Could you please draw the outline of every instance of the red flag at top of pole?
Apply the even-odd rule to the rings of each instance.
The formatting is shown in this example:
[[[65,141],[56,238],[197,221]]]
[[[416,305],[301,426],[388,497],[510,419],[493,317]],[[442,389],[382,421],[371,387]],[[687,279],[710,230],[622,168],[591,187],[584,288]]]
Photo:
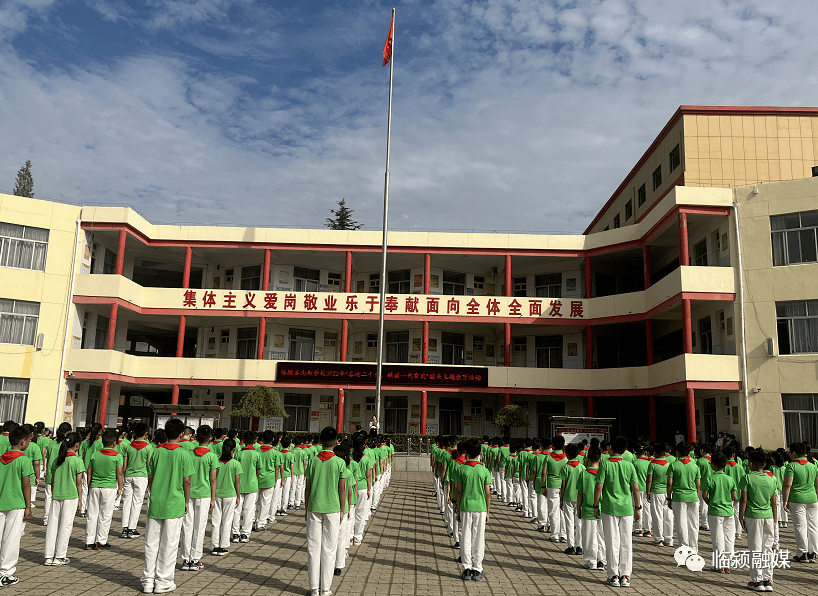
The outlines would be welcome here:
[[[390,27],[383,51],[383,68],[389,63],[392,55],[392,51],[394,28],[394,18],[390,25]]]

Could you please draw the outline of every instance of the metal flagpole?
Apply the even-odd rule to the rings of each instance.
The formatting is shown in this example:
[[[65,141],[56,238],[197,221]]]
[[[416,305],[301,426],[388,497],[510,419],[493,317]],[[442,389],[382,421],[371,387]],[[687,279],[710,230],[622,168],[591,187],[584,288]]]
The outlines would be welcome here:
[[[388,228],[389,183],[390,181],[389,168],[391,141],[392,92],[393,86],[394,54],[394,31],[395,9],[393,7],[391,24],[392,42],[390,60],[390,68],[386,156],[383,220],[382,256],[380,283],[379,321],[377,351],[378,351],[376,381],[376,414],[380,433],[384,430],[384,426],[381,416],[382,371],[384,347],[384,308],[386,285],[387,238]]]

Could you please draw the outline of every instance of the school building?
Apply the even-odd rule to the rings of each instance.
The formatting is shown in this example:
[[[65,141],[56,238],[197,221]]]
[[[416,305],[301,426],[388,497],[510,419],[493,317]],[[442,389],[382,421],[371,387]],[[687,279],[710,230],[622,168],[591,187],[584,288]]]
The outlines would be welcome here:
[[[681,106],[582,235],[390,232],[387,278],[380,280],[381,232],[154,225],[131,208],[77,206],[0,194],[0,418],[30,421],[115,424],[152,417],[152,403],[222,406],[214,425],[314,432],[331,423],[344,430],[368,423],[375,411],[375,355],[382,348],[385,362],[381,429],[389,433],[499,434],[492,417],[505,404],[518,404],[528,411],[529,427],[514,429],[515,436],[549,435],[552,416],[615,418],[614,431],[669,440],[678,431],[701,440],[723,430],[744,442],[773,448],[796,439],[818,444],[818,247],[818,108],[744,108]],[[260,383],[276,388],[290,417],[257,421],[228,416],[247,388]],[[379,308],[386,313],[385,345],[377,346]],[[380,305],[380,283],[387,283],[385,304]]]

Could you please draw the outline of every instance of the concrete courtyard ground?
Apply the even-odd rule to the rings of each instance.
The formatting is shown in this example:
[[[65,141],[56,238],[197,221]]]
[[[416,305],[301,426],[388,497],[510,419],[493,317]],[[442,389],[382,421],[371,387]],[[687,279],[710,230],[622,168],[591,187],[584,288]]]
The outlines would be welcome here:
[[[631,589],[607,587],[604,572],[587,571],[581,567],[581,557],[563,555],[564,545],[549,543],[547,534],[534,532],[534,526],[506,507],[496,506],[487,529],[486,581],[462,582],[454,548],[435,505],[429,472],[394,471],[392,483],[370,525],[361,546],[351,548],[344,574],[333,583],[333,594],[362,596],[403,595],[524,596],[536,594],[596,595],[624,591],[634,594],[677,596],[729,595],[747,591],[748,572],[744,569],[725,576],[708,571],[697,573],[676,566],[671,549],[650,547],[645,540],[635,539],[634,569]],[[120,540],[120,513],[115,511],[108,552],[84,552],[84,520],[77,517],[69,549],[70,566],[43,567],[44,536],[42,491],[38,491],[37,506],[22,541],[17,586],[0,589],[1,595],[54,596],[133,594],[138,592],[143,556],[142,539]],[[303,515],[291,514],[261,533],[254,534],[250,543],[232,545],[229,557],[204,556],[205,570],[198,572],[176,571],[177,594],[193,596],[305,595],[308,588]],[[818,595],[818,564],[793,564],[791,570],[775,570],[775,592],[788,595]],[[782,531],[782,548],[795,550],[792,527]],[[709,533],[701,533],[700,551],[709,564],[710,548]],[[741,540],[735,549],[746,549],[746,540]],[[209,548],[209,531],[204,545]],[[144,513],[139,528],[144,529]]]

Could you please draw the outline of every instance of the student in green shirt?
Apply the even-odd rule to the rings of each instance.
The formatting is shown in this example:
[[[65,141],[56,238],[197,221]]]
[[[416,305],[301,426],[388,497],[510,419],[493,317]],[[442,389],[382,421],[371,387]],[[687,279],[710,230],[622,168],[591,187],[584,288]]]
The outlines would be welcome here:
[[[302,440],[295,450],[294,465],[293,469],[294,473],[293,481],[294,485],[294,495],[295,499],[293,505],[293,510],[300,510],[304,500],[305,486],[305,482],[304,473],[310,454],[306,449]]]
[[[196,431],[191,427],[187,426],[184,431],[184,436],[179,443],[181,447],[191,453],[195,448],[199,446],[198,442],[195,439],[195,435]]]
[[[67,550],[75,516],[81,505],[79,501],[82,493],[82,475],[85,469],[82,458],[78,457],[76,452],[82,439],[78,433],[70,433],[65,437],[59,429],[57,435],[59,450],[55,456],[49,460],[48,485],[52,499],[49,515],[50,523],[46,531],[45,544],[45,566],[59,566],[71,563],[67,556]]]
[[[567,539],[562,522],[562,515],[559,504],[560,500],[561,476],[561,471],[567,464],[568,459],[563,450],[566,441],[563,436],[557,435],[552,440],[552,451],[546,458],[542,481],[546,494],[549,524],[551,528],[550,541],[566,543]]]
[[[591,570],[604,570],[605,566],[606,550],[601,520],[596,517],[593,504],[596,487],[596,477],[599,471],[601,452],[598,446],[592,446],[586,450],[585,470],[581,473],[577,488],[577,507],[581,520],[582,549],[585,561],[585,568]]]
[[[484,577],[482,565],[485,551],[485,527],[490,518],[492,475],[479,461],[481,447],[477,439],[471,439],[465,443],[465,450],[468,458],[458,470],[455,486],[456,517],[461,526],[461,560],[463,567],[462,580],[482,581]]]
[[[174,582],[175,564],[178,554],[182,521],[189,504],[193,465],[190,453],[178,445],[184,433],[184,423],[176,417],[169,419],[165,426],[166,442],[161,445],[151,457],[148,472],[148,489],[151,495],[148,508],[148,517],[145,534],[145,564],[141,580],[144,593],[163,593],[175,590],[176,586]]]
[[[772,560],[772,548],[774,540],[774,528],[777,524],[777,491],[774,478],[764,472],[766,457],[760,449],[749,454],[749,473],[743,477],[738,489],[740,496],[740,508],[739,515],[740,521],[747,533],[748,549],[754,553],[766,553],[768,562]],[[756,568],[751,565],[748,588],[758,591],[772,591],[773,570],[771,563],[768,567]]]
[[[294,468],[294,455],[291,450],[291,440],[288,436],[284,435],[281,440],[282,450],[281,449],[282,459],[282,480],[281,507],[277,514],[283,516],[288,516],[287,509],[291,509],[290,500]]]
[[[227,437],[222,443],[221,454],[217,463],[217,474],[215,506],[212,513],[212,525],[211,529],[212,549],[211,554],[215,556],[227,556],[231,537],[231,528],[233,520],[233,511],[240,506],[241,499],[240,484],[240,479],[242,472],[241,463],[232,457],[236,449],[236,440]]]
[[[32,510],[35,506],[34,503],[43,459],[42,450],[36,442],[37,438],[37,433],[35,427],[29,423],[21,426],[26,429],[30,434],[30,440],[28,446],[25,451],[25,455],[31,459],[35,473],[30,480],[32,489],[30,497]]]
[[[708,443],[700,445],[700,456],[696,461],[700,471],[700,483],[701,489],[699,493],[699,530],[709,530],[708,519],[708,506],[703,497],[704,490],[707,485],[707,481],[712,472],[711,467],[711,462],[713,447]]]
[[[546,437],[542,439],[540,449],[534,459],[532,472],[534,479],[534,488],[537,494],[537,531],[544,532],[549,530],[548,523],[548,507],[547,496],[543,479],[545,475],[546,467],[546,461],[551,452],[551,439]]]
[[[531,450],[527,456],[526,483],[528,491],[528,507],[526,511],[526,517],[530,518],[532,523],[538,523],[538,494],[536,490],[536,460],[540,450],[540,442],[537,438],[531,440]]]
[[[336,551],[334,575],[339,577],[345,567],[346,552],[349,546],[349,535],[354,506],[357,500],[357,488],[354,470],[351,466],[357,466],[357,462],[353,461],[350,456],[350,444],[349,439],[344,439],[341,443],[335,446],[332,452],[346,464],[343,474],[345,481],[347,494],[345,506],[339,529]]]
[[[366,434],[359,432],[353,435],[352,442],[353,448],[352,459],[358,463],[355,474],[358,490],[357,497],[358,501],[355,511],[355,520],[352,534],[353,546],[359,546],[362,542],[372,490],[372,470],[374,463],[371,458],[367,456],[367,452],[365,448]]]
[[[735,452],[732,447],[727,446],[722,451],[728,459],[725,469],[725,473],[733,479],[737,487],[741,485],[741,481],[747,473],[743,465],[735,461]],[[735,501],[733,505],[737,539],[741,538],[742,532],[742,528],[739,519],[739,501]]]
[[[633,464],[619,457],[627,448],[627,438],[618,436],[611,446],[612,452],[608,460],[600,469],[596,479],[597,484],[594,495],[594,508],[595,516],[601,516],[606,544],[608,584],[613,587],[629,587],[633,561],[632,546],[632,529],[634,521],[639,521],[641,514],[641,496]]]
[[[723,453],[718,452],[710,457],[711,473],[702,485],[702,495],[708,507],[708,518],[713,553],[733,553],[735,546],[735,537],[734,516],[732,503],[738,499],[736,485],[732,478],[725,473],[724,469],[727,463],[727,458]],[[729,565],[725,567],[720,566],[714,561],[713,569],[723,573],[730,573]]]
[[[124,480],[122,498],[122,529],[121,538],[132,539],[140,535],[136,528],[148,485],[148,468],[151,455],[156,449],[153,444],[148,442],[148,426],[143,423],[136,423],[133,428],[134,439],[122,450],[123,458]]]
[[[9,432],[9,450],[0,457],[0,514],[4,522],[3,531],[0,535],[0,586],[5,587],[18,583],[19,579],[14,575],[19,557],[20,541],[25,521],[31,517],[31,477],[35,474],[31,459],[24,454],[30,443],[31,431],[23,427],[17,427]]]
[[[65,438],[71,431],[71,425],[66,422],[60,424],[57,430],[56,438],[50,442],[46,449],[46,454],[45,459],[46,463],[45,468],[45,499],[43,521],[43,525],[47,526],[48,524],[52,499],[51,474],[51,465],[58,457],[61,445]]]
[[[87,475],[89,479],[89,501],[87,509],[86,532],[86,545],[85,550],[102,550],[110,548],[107,539],[112,519],[115,501],[122,491],[124,478],[123,473],[123,457],[114,448],[118,435],[116,431],[112,429],[104,432],[102,436],[102,448],[91,455],[87,469]]]
[[[79,452],[79,456],[82,457],[84,463],[87,471],[89,466],[91,456],[102,448],[101,434],[103,431],[102,425],[98,423],[93,423],[86,431],[86,438],[81,443]],[[83,509],[78,513],[79,517],[86,517],[87,506],[89,501],[88,497],[89,491],[89,478],[87,472],[83,475],[83,486],[82,503]]]
[[[640,521],[634,523],[634,536],[652,537],[651,524],[652,518],[650,510],[650,499],[647,490],[647,476],[650,464],[653,458],[648,455],[648,451],[641,446],[636,449],[636,459],[632,462],[635,468],[641,495],[641,500],[643,508]]]
[[[244,436],[244,446],[239,450],[237,458],[242,467],[241,484],[242,503],[241,508],[234,511],[232,531],[233,532],[232,543],[245,543],[249,542],[255,520],[256,506],[259,486],[258,479],[261,469],[260,453],[254,447],[258,435],[253,431],[247,431]]]
[[[328,426],[321,431],[320,438],[322,450],[318,455],[310,460],[305,473],[306,530],[308,557],[308,573],[310,592],[314,595],[330,593],[335,564],[339,530],[346,506],[347,488],[344,476],[347,469],[343,460],[334,454],[333,449],[337,441],[338,433],[334,427]]]
[[[578,461],[578,445],[570,444],[565,447],[565,452],[568,458],[567,464],[561,469],[560,509],[564,512],[565,530],[567,541],[567,547],[564,552],[570,555],[582,555],[579,510],[577,508],[577,492],[582,473],[586,468]]]
[[[667,500],[672,506],[677,531],[680,545],[692,549],[694,553],[698,552],[699,504],[700,478],[700,469],[695,460],[691,459],[689,455],[690,447],[689,443],[683,442],[676,446],[677,460],[671,464],[667,472]]]
[[[650,510],[652,517],[651,525],[654,538],[653,544],[657,546],[673,546],[673,520],[667,500],[667,474],[670,464],[667,458],[665,444],[657,442],[654,446],[654,458],[649,465],[646,480],[646,491],[650,496]]]
[[[268,429],[262,435],[263,444],[259,448],[260,456],[259,493],[258,499],[259,503],[259,514],[256,522],[255,531],[261,531],[265,529],[267,522],[275,523],[274,497],[277,489],[280,493],[281,479],[281,462],[283,458],[281,454],[276,448],[279,441],[275,433]]]
[[[782,490],[783,506],[784,510],[790,514],[793,522],[798,553],[792,560],[799,562],[815,562],[818,549],[818,469],[809,463],[807,456],[807,450],[805,444],[797,441],[791,445],[790,449],[792,461],[788,464],[784,473],[784,481]]]
[[[198,446],[192,450],[193,473],[191,477],[190,502],[182,523],[181,542],[182,570],[198,571],[204,568],[201,558],[203,554],[204,537],[209,515],[215,506],[218,458],[209,448],[212,438],[212,429],[207,425],[201,425],[196,432],[196,442]]]

